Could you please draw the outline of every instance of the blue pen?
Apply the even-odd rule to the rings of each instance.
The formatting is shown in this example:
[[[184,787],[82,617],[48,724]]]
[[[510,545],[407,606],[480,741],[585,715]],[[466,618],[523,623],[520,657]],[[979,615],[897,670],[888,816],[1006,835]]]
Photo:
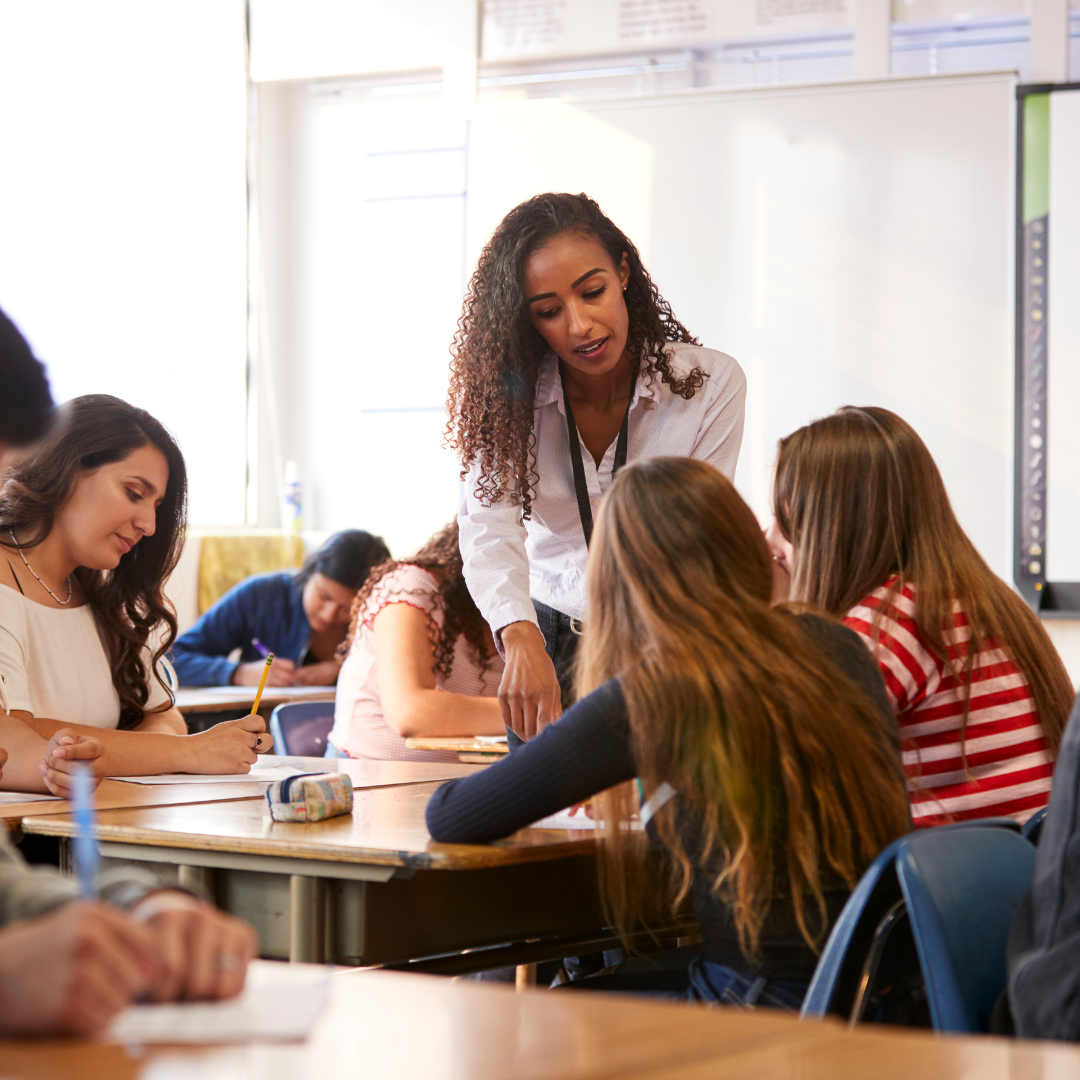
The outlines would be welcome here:
[[[96,880],[99,864],[99,851],[94,835],[96,817],[93,796],[94,787],[90,768],[84,764],[76,764],[74,768],[72,779],[77,830],[74,849],[76,871],[79,881],[81,899],[92,900],[97,898]]]
[[[250,640],[252,645],[264,659],[270,655],[271,651],[263,645],[263,644],[257,637]]]

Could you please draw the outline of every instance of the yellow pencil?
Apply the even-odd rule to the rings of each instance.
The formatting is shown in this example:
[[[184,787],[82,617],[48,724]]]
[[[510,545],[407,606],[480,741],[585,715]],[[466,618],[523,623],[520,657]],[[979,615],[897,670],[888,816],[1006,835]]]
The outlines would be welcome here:
[[[252,714],[257,713],[260,705],[261,699],[274,658],[274,653],[268,653],[264,669],[251,711]]]

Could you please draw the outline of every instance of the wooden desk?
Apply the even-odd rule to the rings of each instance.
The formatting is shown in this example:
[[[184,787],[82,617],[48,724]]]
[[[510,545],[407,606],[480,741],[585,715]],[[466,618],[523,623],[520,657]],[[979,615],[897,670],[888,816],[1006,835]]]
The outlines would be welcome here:
[[[605,926],[598,895],[593,832],[526,830],[493,845],[441,845],[430,840],[423,814],[436,784],[430,782],[357,791],[353,814],[313,824],[274,823],[261,799],[199,805],[106,810],[99,813],[97,830],[103,856],[199,869],[201,876],[185,870],[187,884],[197,880],[212,890],[221,906],[251,920],[259,931],[263,956],[357,964],[387,963],[558,934],[591,933]],[[72,815],[50,814],[23,818],[24,831],[70,838],[76,829]],[[377,764],[421,776],[421,770],[467,774],[479,766],[398,762]],[[339,760],[338,765],[347,771],[373,764]]]
[[[412,749],[456,752],[460,761],[464,763],[490,763],[507,754],[509,749],[506,743],[498,743],[484,742],[472,737],[422,737],[409,737],[405,740],[407,748]]]
[[[223,687],[180,687],[176,692],[176,707],[184,714],[206,712],[246,710],[253,704],[257,687],[227,686]],[[333,701],[336,693],[335,686],[321,687],[268,687],[264,692],[260,705],[260,714],[281,704],[297,701]]]
[[[106,779],[102,781],[95,794],[95,804],[99,811],[114,809],[147,807],[228,801],[238,799],[262,798],[262,790],[243,783],[231,784],[141,785]],[[24,818],[54,815],[68,815],[74,813],[74,803],[66,800],[14,803],[0,806],[0,820],[6,819],[17,823]]]
[[[140,1048],[103,1045],[73,1040],[0,1042],[0,1074],[7,1080],[180,1080],[243,1080],[330,1076],[344,1080],[429,1077],[450,1080],[610,1080],[615,1077],[642,1080],[846,1080],[999,1080],[1080,1076],[1080,1049],[1065,1044],[1021,1042],[985,1037],[946,1036],[864,1026],[853,1033],[834,1022],[806,1022],[764,1010],[713,1009],[577,991],[533,991],[519,995],[499,987],[383,972],[344,973],[332,977],[329,1004],[306,1043]]]

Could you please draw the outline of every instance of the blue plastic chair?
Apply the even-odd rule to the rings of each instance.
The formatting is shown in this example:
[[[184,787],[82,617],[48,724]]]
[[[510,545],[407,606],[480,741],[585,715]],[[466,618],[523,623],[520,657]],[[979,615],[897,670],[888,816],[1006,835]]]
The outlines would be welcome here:
[[[1038,846],[1044,821],[1049,807],[1043,807],[1032,814],[1032,815],[1023,826],[1022,831],[1022,835],[1034,845]]]
[[[1035,861],[1035,846],[1018,834],[999,828],[960,830],[931,829],[903,840],[896,861],[896,873],[903,893],[924,980],[933,1027],[938,1032],[988,1032],[995,1002],[1006,985],[1006,947],[1011,924],[1019,905],[1031,887]]]
[[[897,871],[898,858],[904,846],[921,836],[989,828],[1010,833],[1019,839],[1020,826],[1014,819],[1003,817],[961,822],[907,835],[889,845],[866,871],[834,924],[815,971],[801,1010],[802,1018],[812,1018],[832,1014],[854,1021],[859,1019],[866,992],[889,932],[897,926],[906,908],[906,899]]]
[[[333,726],[335,702],[331,701],[286,703],[276,706],[271,714],[269,728],[274,741],[274,753],[281,755],[324,757],[329,734]]]

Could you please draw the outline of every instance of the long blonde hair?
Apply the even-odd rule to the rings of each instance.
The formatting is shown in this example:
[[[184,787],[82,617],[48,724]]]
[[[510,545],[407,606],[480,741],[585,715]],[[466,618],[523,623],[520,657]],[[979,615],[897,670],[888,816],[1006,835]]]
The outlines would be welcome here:
[[[914,429],[896,414],[878,407],[846,407],[780,440],[775,479],[775,512],[780,528],[795,550],[791,596],[842,617],[865,598],[894,578],[872,624],[876,640],[882,615],[908,583],[915,588],[915,620],[921,641],[952,673],[964,690],[963,728],[966,733],[975,658],[991,642],[1006,650],[1029,683],[1051,756],[1056,755],[1075,694],[1063,664],[1041,622],[1022,599],[991,571],[957,520],[933,457]],[[950,654],[946,636],[952,628],[955,602],[959,601],[971,635],[964,655]]]
[[[670,856],[672,899],[679,905],[691,888],[695,864],[710,869],[712,888],[730,903],[743,951],[752,957],[774,896],[789,895],[801,933],[816,948],[828,926],[822,873],[836,875],[851,887],[884,846],[911,826],[896,748],[890,745],[883,719],[858,688],[818,649],[792,616],[769,607],[772,583],[770,554],[754,515],[727,479],[709,465],[691,459],[658,458],[622,469],[601,505],[588,563],[588,616],[580,653],[578,689],[583,694],[616,677],[625,695],[639,778],[647,794],[666,782],[679,794],[653,818]],[[637,805],[630,784],[605,795],[604,895],[617,926],[624,932],[647,908],[648,892],[638,840],[624,828]],[[688,810],[700,821],[700,847],[687,850],[677,819]]]

